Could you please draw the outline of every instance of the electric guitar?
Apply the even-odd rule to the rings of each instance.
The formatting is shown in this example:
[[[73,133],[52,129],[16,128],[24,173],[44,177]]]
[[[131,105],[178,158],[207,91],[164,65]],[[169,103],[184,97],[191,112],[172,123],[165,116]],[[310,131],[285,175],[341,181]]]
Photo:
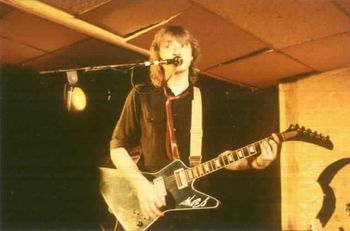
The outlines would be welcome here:
[[[194,181],[199,178],[203,177],[239,160],[247,158],[261,153],[259,144],[264,140],[272,139],[271,136],[236,150],[222,154],[213,159],[197,165],[193,167],[188,167],[180,160],[175,160],[157,172],[153,173],[143,173],[144,176],[153,183],[156,187],[166,198],[166,207],[162,209],[164,212],[173,211],[205,209],[217,208],[221,202],[207,194],[198,191],[193,187]],[[101,172],[100,190],[110,210],[118,220],[125,230],[130,231],[141,231],[145,230],[153,224],[159,217],[152,219],[146,219],[141,213],[137,196],[129,183],[117,169],[107,168],[100,168]],[[328,136],[326,137],[296,124],[291,126],[285,131],[277,134],[281,141],[302,141],[315,144],[331,150],[333,149],[333,145]]]

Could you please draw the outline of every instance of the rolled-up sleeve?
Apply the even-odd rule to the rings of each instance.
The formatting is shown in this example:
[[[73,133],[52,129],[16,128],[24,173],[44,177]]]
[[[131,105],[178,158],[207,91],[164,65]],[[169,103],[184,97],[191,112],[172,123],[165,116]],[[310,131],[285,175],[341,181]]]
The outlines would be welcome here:
[[[131,149],[139,145],[140,143],[140,135],[141,131],[140,126],[140,101],[139,96],[136,91],[132,89],[127,97],[121,114],[112,135],[110,143],[110,149],[113,149],[121,147],[125,148],[129,153]]]

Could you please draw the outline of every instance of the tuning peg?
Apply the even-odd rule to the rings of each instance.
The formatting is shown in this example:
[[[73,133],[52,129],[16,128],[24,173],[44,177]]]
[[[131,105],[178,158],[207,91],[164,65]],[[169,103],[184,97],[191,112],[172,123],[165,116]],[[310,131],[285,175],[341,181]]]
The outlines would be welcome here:
[[[295,124],[295,128],[298,129],[300,127],[299,124]]]
[[[312,133],[312,130],[311,129],[307,129],[306,132],[308,133]]]
[[[309,134],[311,130],[309,129],[306,129],[302,130],[304,134]]]
[[[329,138],[331,137],[327,136],[326,135],[325,140],[329,140]]]
[[[320,138],[320,134],[317,133],[317,131],[313,131],[315,132],[312,132],[313,136],[318,139]]]
[[[299,127],[299,126],[295,129],[299,132],[303,132],[304,128],[303,130],[303,127]]]
[[[320,134],[320,138],[324,141],[326,140],[325,136],[322,134]]]

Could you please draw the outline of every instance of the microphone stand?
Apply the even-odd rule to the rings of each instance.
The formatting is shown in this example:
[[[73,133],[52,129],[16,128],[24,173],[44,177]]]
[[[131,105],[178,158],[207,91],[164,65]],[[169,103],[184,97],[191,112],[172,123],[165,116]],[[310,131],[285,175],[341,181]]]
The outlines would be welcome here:
[[[65,73],[69,72],[84,71],[84,72],[97,71],[110,69],[121,68],[128,68],[142,66],[158,65],[165,64],[169,64],[169,60],[157,60],[155,61],[146,61],[137,63],[119,64],[110,65],[98,66],[92,66],[76,68],[67,69],[51,70],[41,71],[38,73],[43,74],[47,74],[60,73],[65,72]]]
[[[139,66],[143,66],[143,63],[132,63],[128,64],[116,64],[112,65],[96,66],[90,66],[77,68],[65,69],[53,70],[41,71],[38,73],[43,74],[49,74],[67,72],[78,71],[82,71],[86,72],[104,70],[118,68],[125,68]]]

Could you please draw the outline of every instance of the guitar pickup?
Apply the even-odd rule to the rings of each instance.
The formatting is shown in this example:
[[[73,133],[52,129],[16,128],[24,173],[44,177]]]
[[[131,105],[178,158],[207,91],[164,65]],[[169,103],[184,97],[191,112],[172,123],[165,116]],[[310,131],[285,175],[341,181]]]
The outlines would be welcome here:
[[[178,189],[186,188],[188,186],[188,182],[186,177],[185,170],[182,168],[175,170],[174,173]]]

